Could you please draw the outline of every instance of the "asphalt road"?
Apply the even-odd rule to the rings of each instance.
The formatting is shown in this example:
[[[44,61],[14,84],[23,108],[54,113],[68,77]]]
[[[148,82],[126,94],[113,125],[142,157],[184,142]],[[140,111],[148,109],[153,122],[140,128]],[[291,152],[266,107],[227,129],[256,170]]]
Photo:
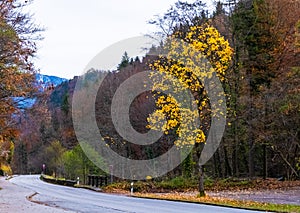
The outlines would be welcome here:
[[[108,194],[96,192],[84,189],[60,186],[46,183],[40,180],[38,175],[16,176],[9,181],[19,186],[27,188],[37,193],[32,198],[33,201],[37,201],[46,205],[60,209],[77,212],[118,213],[123,213],[121,212],[132,213],[199,213],[214,213],[218,212],[227,213],[238,213],[236,212],[249,213],[256,211],[252,211],[239,209],[227,208],[215,206],[189,203],[158,200],[144,199],[125,196]]]

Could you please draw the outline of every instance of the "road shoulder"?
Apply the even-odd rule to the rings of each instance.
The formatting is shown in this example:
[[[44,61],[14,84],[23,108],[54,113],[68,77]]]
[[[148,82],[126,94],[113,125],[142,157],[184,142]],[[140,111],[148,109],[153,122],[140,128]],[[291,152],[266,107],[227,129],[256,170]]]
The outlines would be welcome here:
[[[7,180],[6,181],[5,177],[0,177],[0,212],[12,213],[16,212],[20,212],[41,213],[39,212],[48,213],[64,213],[71,212],[65,210],[42,205],[32,202],[28,201],[30,200],[28,199],[36,193],[34,192],[29,189],[28,189],[15,185]]]

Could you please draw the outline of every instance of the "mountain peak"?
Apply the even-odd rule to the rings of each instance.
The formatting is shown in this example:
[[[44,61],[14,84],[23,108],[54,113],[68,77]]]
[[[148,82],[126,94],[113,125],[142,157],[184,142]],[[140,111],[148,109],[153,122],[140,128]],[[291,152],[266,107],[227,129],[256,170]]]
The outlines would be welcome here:
[[[36,81],[38,85],[44,89],[50,86],[54,86],[55,87],[68,80],[69,79],[62,78],[55,76],[46,75],[38,73],[36,75]]]

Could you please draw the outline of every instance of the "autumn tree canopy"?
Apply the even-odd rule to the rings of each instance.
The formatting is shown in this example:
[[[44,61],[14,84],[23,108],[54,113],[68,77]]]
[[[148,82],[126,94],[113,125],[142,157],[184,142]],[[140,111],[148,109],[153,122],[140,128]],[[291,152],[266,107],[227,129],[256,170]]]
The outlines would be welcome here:
[[[23,9],[29,1],[25,3],[17,0],[4,0],[0,2],[0,83],[0,135],[2,139],[0,146],[0,155],[9,151],[4,147],[11,147],[6,144],[11,142],[18,134],[13,117],[12,116],[19,112],[20,105],[19,102],[24,98],[30,97],[34,92],[35,69],[32,60],[37,49],[35,42],[41,38],[39,32],[42,30],[32,22],[31,16],[23,11]]]

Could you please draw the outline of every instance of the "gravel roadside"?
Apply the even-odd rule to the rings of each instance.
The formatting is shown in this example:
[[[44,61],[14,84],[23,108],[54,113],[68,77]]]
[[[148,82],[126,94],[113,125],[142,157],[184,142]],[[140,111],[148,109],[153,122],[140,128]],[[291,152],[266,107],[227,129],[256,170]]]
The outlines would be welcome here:
[[[288,189],[263,190],[250,190],[230,191],[208,192],[207,194],[213,197],[223,197],[240,200],[248,200],[253,201],[270,203],[283,204],[288,204],[299,205],[300,207],[300,187],[292,187]]]
[[[67,211],[62,209],[56,208],[51,207],[40,204],[35,203],[28,200],[29,197],[35,194],[35,192],[34,192],[29,189],[28,189],[14,185],[3,177],[0,177],[0,212],[3,213],[29,213],[27,212],[34,213],[69,213],[72,211]]]

